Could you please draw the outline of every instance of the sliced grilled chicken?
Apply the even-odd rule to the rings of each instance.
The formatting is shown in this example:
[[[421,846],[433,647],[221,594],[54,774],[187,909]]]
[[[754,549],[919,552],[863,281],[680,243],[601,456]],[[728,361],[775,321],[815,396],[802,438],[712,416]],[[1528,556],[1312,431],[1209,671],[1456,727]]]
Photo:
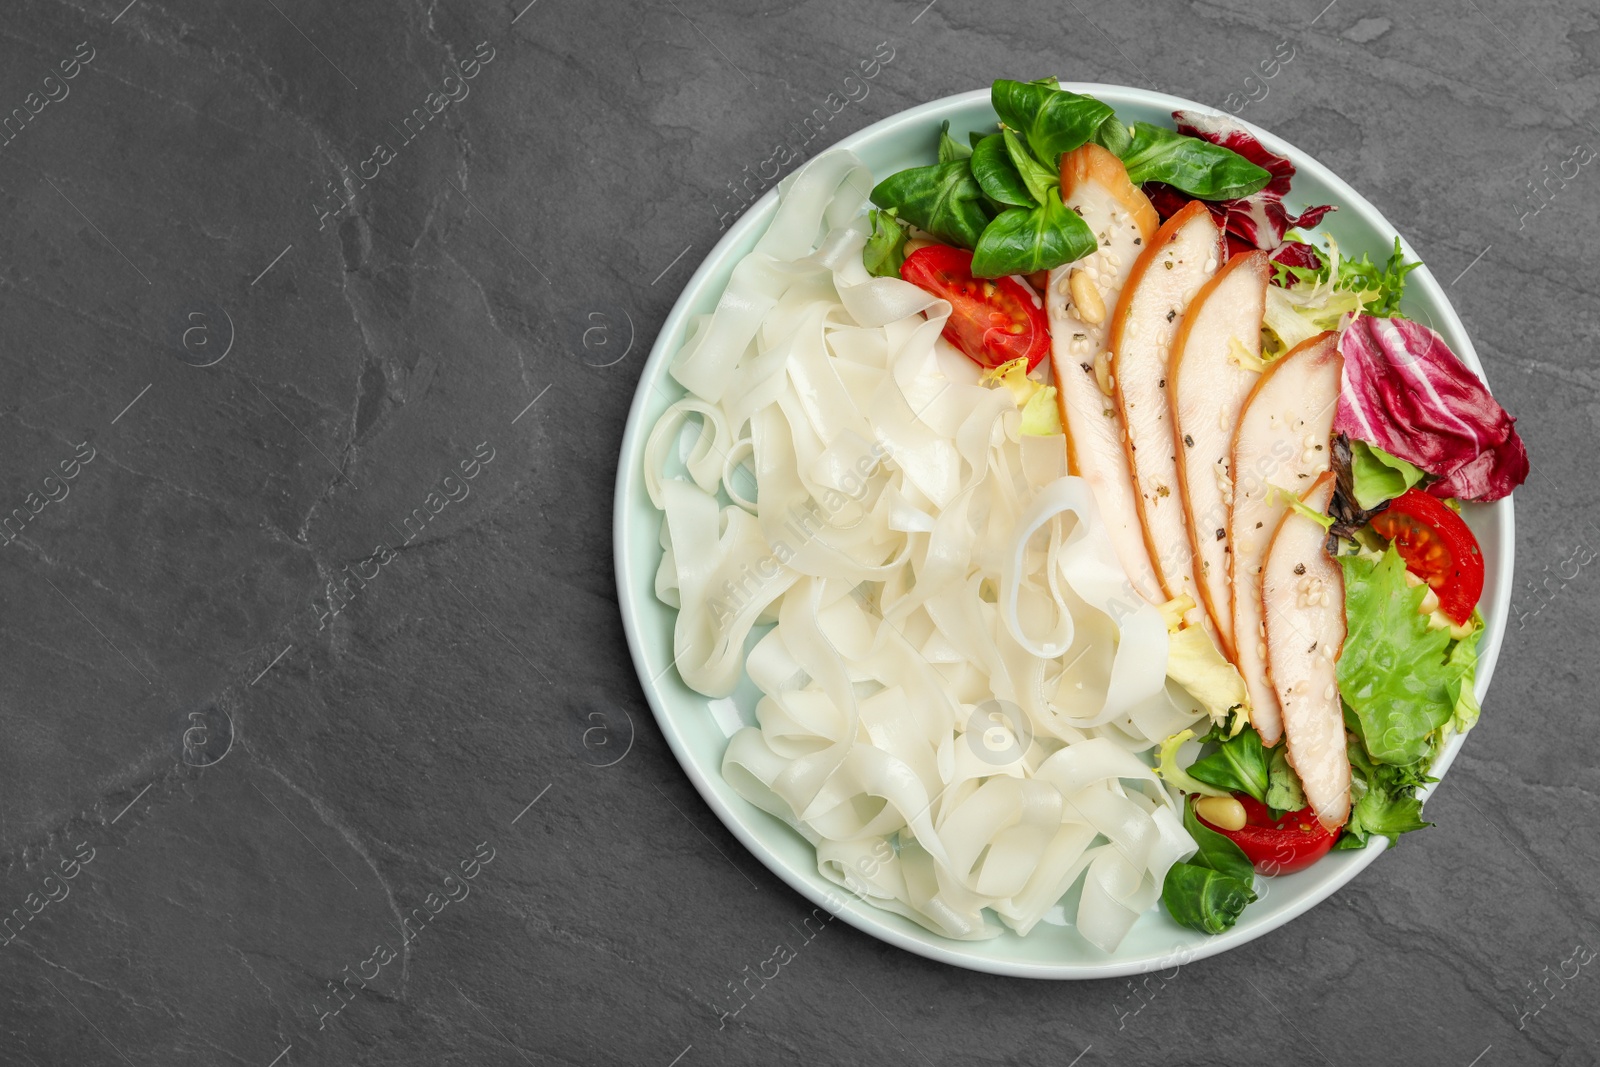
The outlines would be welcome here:
[[[1201,290],[1184,316],[1173,346],[1168,384],[1178,462],[1177,474],[1187,518],[1199,593],[1225,656],[1235,659],[1230,591],[1228,521],[1232,503],[1230,466],[1232,437],[1247,396],[1259,378],[1260,335],[1271,268],[1269,254],[1260,250],[1234,256]]]
[[[1164,224],[1136,262],[1119,301],[1110,334],[1112,387],[1124,425],[1128,462],[1133,472],[1140,518],[1152,562],[1168,599],[1188,595],[1200,601],[1194,578],[1194,555],[1179,487],[1178,460],[1168,388],[1170,354],[1187,309],[1207,280],[1216,272],[1221,256],[1221,234],[1205,205],[1193,200]]]
[[[1329,331],[1307,340],[1270,364],[1247,398],[1232,445],[1233,509],[1228,528],[1231,551],[1231,591],[1237,664],[1251,696],[1251,719],[1266,745],[1275,745],[1282,736],[1281,706],[1268,678],[1266,637],[1261,602],[1261,570],[1269,543],[1286,508],[1274,487],[1297,497],[1331,466],[1330,440],[1342,369],[1335,332]]]
[[[1327,533],[1323,526],[1296,510],[1286,511],[1269,545],[1262,574],[1262,602],[1265,618],[1268,670],[1281,707],[1288,759],[1301,779],[1306,798],[1322,825],[1331,831],[1344,824],[1349,816],[1351,774],[1335,665],[1347,634],[1341,566],[1325,552]],[[1311,511],[1326,515],[1337,481],[1332,470],[1323,472],[1300,499]]]
[[[1101,244],[1086,258],[1050,271],[1045,297],[1053,344],[1052,362],[1061,417],[1066,435],[1069,470],[1089,483],[1122,565],[1136,593],[1155,604],[1165,599],[1150,560],[1139,519],[1133,480],[1124,449],[1122,426],[1109,390],[1107,339],[1112,313],[1142,247],[1149,243],[1160,223],[1151,203],[1130,181],[1118,157],[1098,145],[1088,144],[1062,157],[1061,193],[1064,205],[1079,212]]]

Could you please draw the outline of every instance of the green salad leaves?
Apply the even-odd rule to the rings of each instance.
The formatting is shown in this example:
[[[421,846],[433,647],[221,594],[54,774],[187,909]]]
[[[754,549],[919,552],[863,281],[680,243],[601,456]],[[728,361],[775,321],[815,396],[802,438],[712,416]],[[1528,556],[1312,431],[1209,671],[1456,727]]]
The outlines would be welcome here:
[[[1428,773],[1443,742],[1454,732],[1470,730],[1480,713],[1473,689],[1483,622],[1477,616],[1465,636],[1420,612],[1427,586],[1411,584],[1399,552],[1390,544],[1382,553],[1366,551],[1338,556],[1344,572],[1347,636],[1336,667],[1349,735],[1348,754],[1352,772],[1350,816],[1332,848],[1342,850],[1364,848],[1375,834],[1394,842],[1403,834],[1427,827],[1417,790],[1435,780]],[[1256,730],[1247,724],[1235,734],[1217,725],[1200,740],[1210,746],[1208,753],[1185,769],[1176,765],[1177,748],[1193,735],[1187,730],[1168,738],[1160,753],[1159,774],[1193,794],[1222,792],[1255,798],[1275,815],[1306,809],[1303,785],[1290,763],[1286,744],[1265,749]],[[1199,849],[1187,862],[1173,865],[1163,883],[1162,900],[1169,914],[1180,924],[1212,934],[1230,928],[1254,897],[1248,859],[1234,843],[1198,820],[1191,795],[1185,809],[1184,825]]]
[[[1299,776],[1288,762],[1287,745],[1280,745],[1271,750],[1269,765],[1269,783],[1263,803],[1274,812],[1286,812],[1299,811],[1307,807],[1307,802]]]
[[[1025,140],[1030,151],[1047,167],[1058,168],[1060,156],[1088,142],[1105,123],[1117,121],[1113,109],[1095,98],[1066,91],[1044,83],[998,80],[992,85],[991,102],[1002,123]]]
[[[997,205],[1024,207],[1032,206],[1038,199],[1024,180],[1008,148],[1004,134],[996,133],[980,139],[970,152],[970,166],[973,175],[986,196]]]
[[[1478,659],[1478,645],[1483,633],[1481,619],[1475,619],[1476,628],[1467,636],[1455,642],[1447,662],[1447,673],[1453,673],[1454,677],[1446,685],[1451,698],[1453,711],[1451,727],[1455,732],[1463,733],[1469,730],[1476,724],[1481,710],[1474,691],[1475,676]]]
[[[1375,446],[1356,439],[1350,439],[1352,490],[1356,503],[1365,510],[1372,510],[1387,501],[1395,498],[1422,481],[1426,474],[1422,469]]]
[[[905,247],[907,240],[907,231],[897,221],[894,212],[880,209],[870,212],[871,228],[863,253],[863,261],[870,274],[879,277],[898,277],[901,266],[906,258]]]
[[[1456,640],[1450,630],[1434,627],[1419,610],[1427,588],[1408,584],[1404,562],[1392,545],[1378,558],[1368,553],[1340,557],[1345,577],[1348,636],[1336,668],[1348,729],[1356,736],[1348,748],[1352,771],[1352,813],[1335,848],[1360,848],[1373,833],[1395,840],[1400,834],[1425,827],[1415,789],[1434,780],[1426,773],[1448,733],[1469,730],[1480,714],[1474,691],[1478,644],[1484,631],[1479,620],[1469,634]]]
[[[1348,745],[1352,772],[1352,811],[1340,837],[1334,844],[1334,849],[1354,849],[1364,847],[1370,834],[1387,836],[1393,844],[1401,834],[1432,825],[1421,818],[1421,801],[1415,797],[1416,788],[1434,780],[1426,775],[1427,760],[1401,767],[1377,763],[1369,757],[1359,740]]]
[[[1130,146],[1121,155],[1131,181],[1137,184],[1153,181],[1163,182],[1197,199],[1226,200],[1248,196],[1263,189],[1272,178],[1269,172],[1227,148],[1148,123],[1134,123]]]
[[[1002,124],[998,132],[970,133],[970,148],[953,137],[946,122],[937,141],[936,163],[891,174],[871,191],[871,202],[944,242],[974,251],[973,274],[984,278],[1048,270],[1091,254],[1098,242],[1079,215],[1064,206],[1060,192],[1061,155],[1094,141],[1126,161],[1133,182],[1160,181],[1202,199],[1224,199],[1256,193],[1270,181],[1269,173],[1229,149],[1146,123],[1125,127],[1110,106],[1093,97],[1062,90],[1052,78],[1029,82],[1000,80],[993,83],[990,100]],[[890,235],[886,231],[876,244],[869,242],[865,256],[869,269],[880,274],[894,258],[885,253]]]
[[[976,277],[998,277],[1014,274],[1028,274],[1077,260],[1093,252],[1097,242],[1083,219],[1063,205],[1057,188],[1051,187],[1040,205],[1031,208],[1013,207],[999,214],[983,232],[974,251],[972,270]]]
[[[947,120],[942,123],[938,147],[937,162],[941,164],[960,160],[969,157],[972,153],[972,147],[962,144],[951,137],[949,133],[950,124]]]
[[[1314,289],[1331,281],[1331,291],[1355,294],[1354,303],[1364,312],[1377,318],[1401,317],[1400,305],[1405,289],[1407,275],[1421,265],[1420,261],[1407,262],[1397,236],[1393,249],[1382,265],[1373,264],[1365,252],[1359,261],[1339,254],[1337,246],[1330,241],[1330,255],[1308,244],[1320,263],[1315,267],[1304,267],[1274,262],[1274,284],[1284,288],[1292,280]]]
[[[1246,725],[1233,737],[1224,726],[1215,726],[1201,741],[1217,744],[1216,750],[1192,764],[1185,772],[1190,778],[1225,793],[1244,793],[1263,803],[1276,814],[1301,810],[1307,805],[1300,779],[1288,761],[1286,745],[1266,749],[1253,725]]]
[[[1446,654],[1452,639],[1448,630],[1432,629],[1419,608],[1427,589],[1406,582],[1406,565],[1392,545],[1376,561],[1366,555],[1341,556],[1344,573],[1348,634],[1337,664],[1337,682],[1353,723],[1373,761],[1394,765],[1410,765],[1431,755],[1433,734],[1452,719],[1456,703],[1451,685],[1460,681],[1463,668],[1449,664]]]
[[[1270,783],[1270,763],[1259,734],[1254,728],[1247,726],[1235,737],[1227,738],[1224,731],[1215,728],[1204,740],[1218,742],[1218,750],[1191,765],[1187,772],[1194,778],[1230,793],[1239,792],[1245,793],[1264,803]]]
[[[973,176],[968,160],[964,158],[901,171],[886,178],[872,190],[871,199],[878,207],[896,210],[899,216],[942,241],[968,248],[974,247],[990,218],[983,191]]]
[[[1170,868],[1163,883],[1162,899],[1170,915],[1182,925],[1211,934],[1219,933],[1233,926],[1246,906],[1258,899],[1253,887],[1253,866],[1242,850],[1225,836],[1207,827],[1195,814],[1192,800],[1185,804],[1183,824],[1198,846],[1197,852],[1187,861],[1176,863]]]
[[[1372,264],[1365,253],[1358,262],[1347,258],[1341,262],[1337,287],[1362,293],[1364,297],[1363,306],[1367,313],[1377,318],[1398,316],[1407,274],[1421,265],[1420,261],[1407,263],[1401,248],[1400,239],[1396,237],[1393,250],[1381,266]]]

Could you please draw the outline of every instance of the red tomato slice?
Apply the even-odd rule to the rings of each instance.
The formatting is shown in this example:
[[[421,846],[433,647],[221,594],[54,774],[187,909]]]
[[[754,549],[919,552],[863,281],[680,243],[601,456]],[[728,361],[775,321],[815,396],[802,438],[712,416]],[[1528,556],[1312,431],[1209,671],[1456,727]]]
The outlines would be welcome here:
[[[1214,826],[1196,814],[1202,823],[1227,837],[1241,848],[1260,874],[1269,875],[1293,873],[1310,866],[1330,851],[1338,835],[1323,828],[1311,807],[1288,813],[1275,820],[1265,805],[1246,794],[1233,794],[1245,809],[1247,823],[1241,830],[1233,831]]]
[[[1046,312],[1034,293],[1013,278],[976,279],[971,272],[972,252],[939,244],[922,247],[907,257],[901,268],[901,278],[951,303],[953,310],[942,332],[943,337],[982,367],[993,368],[1024,357],[1031,372],[1051,348]]]
[[[1441,610],[1458,624],[1466,624],[1481,596],[1484,582],[1484,563],[1480,547],[1468,526],[1455,511],[1423,491],[1413,488],[1394,500],[1371,520],[1374,530],[1393,543],[1411,573],[1424,580],[1438,595]]]

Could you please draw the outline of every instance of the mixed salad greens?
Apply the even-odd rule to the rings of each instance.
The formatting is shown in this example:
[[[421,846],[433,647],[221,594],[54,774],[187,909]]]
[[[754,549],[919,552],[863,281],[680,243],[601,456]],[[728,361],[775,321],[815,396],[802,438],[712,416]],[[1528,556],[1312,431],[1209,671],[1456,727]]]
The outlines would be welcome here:
[[[1180,732],[1159,748],[1158,774],[1186,796],[1183,822],[1198,850],[1167,873],[1162,900],[1175,921],[1212,934],[1230,928],[1256,896],[1253,874],[1292,874],[1328,854],[1427,827],[1417,795],[1445,741],[1473,727],[1484,561],[1461,504],[1502,499],[1527,477],[1528,459],[1512,420],[1438,334],[1402,314],[1409,263],[1399,244],[1381,262],[1344,256],[1331,236],[1308,237],[1334,206],[1287,209],[1294,166],[1232,120],[1176,111],[1173,129],[1142,122],[1125,126],[1108,105],[1045,80],[993,83],[997,128],[937,136],[935,162],[889,175],[872,190],[872,230],[862,258],[871,274],[901,277],[951,302],[944,338],[986,369],[985,380],[1016,395],[1024,433],[1064,436],[1071,471],[1089,480],[1135,590],[1165,610],[1171,634],[1168,671],[1211,717],[1209,733]]]
[[[1060,192],[1060,157],[1086,143],[1097,143],[1120,157],[1134,183],[1158,183],[1194,198],[1223,202],[1260,192],[1274,180],[1271,173],[1228,148],[1147,123],[1124,126],[1109,106],[1090,96],[1060,90],[1054,77],[1033,82],[996,81],[991,98],[1001,123],[999,132],[970,134],[967,146],[951,137],[947,122],[939,137],[936,164],[899,171],[873,188],[874,232],[865,256],[867,267],[878,275],[897,275],[903,260],[904,237],[895,235],[894,222],[908,224],[945,243],[973,251],[973,276],[987,278],[1038,272],[1081,259],[1099,244],[1084,219],[1064,206]]]

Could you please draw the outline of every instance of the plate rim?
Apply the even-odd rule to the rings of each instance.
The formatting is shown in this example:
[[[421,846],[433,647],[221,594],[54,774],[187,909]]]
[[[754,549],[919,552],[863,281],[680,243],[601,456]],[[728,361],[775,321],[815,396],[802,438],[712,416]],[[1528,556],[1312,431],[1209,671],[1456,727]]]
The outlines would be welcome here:
[[[618,601],[631,660],[655,720],[682,771],[729,832],[772,873],[807,900],[876,939],[938,962],[980,972],[1015,977],[1061,980],[1115,978],[1143,973],[1172,962],[1172,956],[1120,959],[1112,952],[1103,962],[1053,963],[995,959],[961,952],[969,943],[922,931],[928,941],[890,925],[881,916],[891,916],[830,882],[823,890],[774,853],[722,796],[699,766],[661,696],[644,653],[635,591],[638,578],[625,549],[635,531],[629,523],[642,478],[642,450],[649,431],[642,423],[649,396],[686,331],[693,297],[736,245],[769,224],[777,206],[778,184],[760,196],[708,251],[683,286],[653,342],[630,404],[620,449],[613,501],[613,552]],[[1269,131],[1195,101],[1147,89],[1106,83],[1061,81],[1061,88],[1098,97],[1116,107],[1126,103],[1219,115],[1244,126],[1270,150],[1284,156],[1339,193],[1339,209],[1358,215],[1377,232],[1398,236],[1406,256],[1422,263],[1406,280],[1423,289],[1442,313],[1444,332],[1461,341],[1451,349],[1488,385],[1472,340],[1445,291],[1402,232],[1333,169]],[[1343,888],[1388,849],[1387,838],[1377,837],[1301,897],[1253,926],[1210,936],[1183,961],[1190,962],[1227,952],[1290,923]],[[1504,640],[1515,567],[1514,505],[1510,496],[1489,505],[1502,548],[1495,570],[1494,600],[1485,616],[1487,639],[1480,651],[1474,690],[1480,704],[1485,699]],[[891,132],[957,108],[988,101],[990,89],[982,88],[929,101],[889,115],[815,152],[796,172],[833,149],[853,150]],[[1449,738],[1431,770],[1441,782],[1466,740],[1462,733]],[[1440,783],[1435,781],[1419,792],[1425,802]],[[833,907],[840,895],[847,898],[842,907]]]

